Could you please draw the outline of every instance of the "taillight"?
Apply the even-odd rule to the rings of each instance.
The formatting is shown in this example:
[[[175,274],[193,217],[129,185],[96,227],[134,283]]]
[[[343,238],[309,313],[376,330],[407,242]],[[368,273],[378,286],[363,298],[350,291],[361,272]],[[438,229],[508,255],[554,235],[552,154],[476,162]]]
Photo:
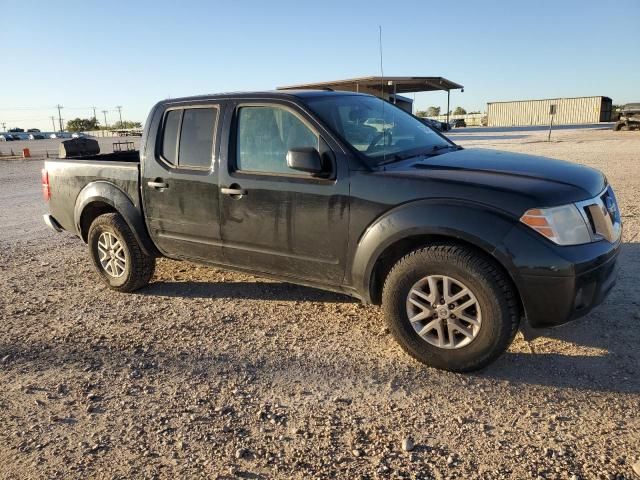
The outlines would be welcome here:
[[[42,170],[42,189],[43,197],[45,201],[49,201],[51,196],[51,195],[48,172],[45,167]]]

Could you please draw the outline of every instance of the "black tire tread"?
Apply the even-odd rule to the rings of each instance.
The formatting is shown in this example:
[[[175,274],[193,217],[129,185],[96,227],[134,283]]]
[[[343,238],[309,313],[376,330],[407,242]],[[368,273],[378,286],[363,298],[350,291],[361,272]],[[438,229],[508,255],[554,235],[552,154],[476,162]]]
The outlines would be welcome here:
[[[122,292],[131,292],[139,289],[148,284],[154,273],[156,260],[155,257],[145,254],[140,247],[133,233],[122,216],[117,213],[107,213],[97,217],[92,223],[89,232],[89,238],[92,239],[92,231],[99,226],[104,225],[111,227],[121,235],[129,250],[131,265],[131,274],[125,283],[119,286],[112,285],[108,282],[105,282],[111,289]],[[104,277],[98,264],[94,259],[94,265],[100,276]]]
[[[498,347],[485,355],[460,366],[446,368],[447,370],[459,372],[468,372],[478,370],[491,363],[505,351],[514,339],[519,327],[520,317],[519,309],[514,290],[510,282],[495,263],[485,256],[465,246],[454,243],[439,243],[425,246],[412,251],[400,259],[392,268],[385,280],[383,288],[382,303],[385,309],[394,302],[394,295],[398,295],[390,286],[396,279],[411,263],[420,261],[426,257],[437,261],[446,262],[454,261],[469,271],[479,271],[501,296],[501,306],[506,309],[506,314],[509,321],[509,328],[504,330],[497,343]],[[396,327],[386,314],[388,327],[395,338],[406,353],[421,363],[428,363],[414,354],[402,340]]]

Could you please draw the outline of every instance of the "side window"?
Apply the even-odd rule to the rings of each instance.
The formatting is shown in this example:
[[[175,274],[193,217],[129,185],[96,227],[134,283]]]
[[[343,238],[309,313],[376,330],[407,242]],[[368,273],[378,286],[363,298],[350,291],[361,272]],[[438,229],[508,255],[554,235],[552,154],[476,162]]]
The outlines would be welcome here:
[[[286,161],[286,154],[289,149],[307,147],[318,148],[319,137],[305,125],[297,116],[285,109],[279,107],[261,106],[248,106],[238,109],[236,155],[236,166],[238,170],[258,172],[291,174],[296,172],[288,168]]]
[[[165,116],[163,131],[163,136],[162,149],[161,153],[164,159],[177,166],[177,151],[178,131],[182,110],[169,110]]]
[[[179,166],[206,168],[210,168],[212,161],[214,135],[216,126],[217,109],[213,108],[193,108],[184,110],[179,147]]]

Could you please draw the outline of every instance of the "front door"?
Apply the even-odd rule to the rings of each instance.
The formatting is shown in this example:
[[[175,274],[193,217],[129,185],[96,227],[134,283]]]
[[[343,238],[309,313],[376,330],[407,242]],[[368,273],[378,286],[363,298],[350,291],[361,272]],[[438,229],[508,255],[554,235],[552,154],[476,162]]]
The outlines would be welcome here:
[[[151,237],[162,253],[170,257],[175,257],[218,261],[222,260],[219,220],[219,204],[217,171],[214,167],[219,111],[219,105],[196,105],[174,106],[158,114],[153,123],[157,137],[150,139],[150,143],[155,142],[156,147],[148,150],[155,153],[155,158],[144,158],[141,177],[143,202],[147,224]]]
[[[348,170],[344,161],[338,162],[339,156],[334,153],[337,146],[314,120],[294,104],[273,102],[261,103],[238,103],[226,121],[231,133],[228,148],[221,147],[220,189],[221,233],[227,262],[238,267],[327,284],[339,285],[344,277],[348,223]],[[290,169],[287,165],[286,154],[290,148],[312,147],[318,149],[328,170],[323,178]]]

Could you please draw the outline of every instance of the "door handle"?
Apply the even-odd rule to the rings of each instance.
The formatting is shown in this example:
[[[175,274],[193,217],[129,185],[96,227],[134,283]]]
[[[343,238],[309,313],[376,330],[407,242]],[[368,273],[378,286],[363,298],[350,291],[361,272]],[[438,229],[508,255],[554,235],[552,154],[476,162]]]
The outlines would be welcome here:
[[[168,188],[168,184],[163,182],[157,181],[150,181],[146,183],[150,187],[157,189],[163,189]]]
[[[229,195],[233,197],[240,197],[248,194],[247,189],[243,189],[239,187],[240,186],[234,184],[229,187],[223,187],[219,190],[222,194]]]

